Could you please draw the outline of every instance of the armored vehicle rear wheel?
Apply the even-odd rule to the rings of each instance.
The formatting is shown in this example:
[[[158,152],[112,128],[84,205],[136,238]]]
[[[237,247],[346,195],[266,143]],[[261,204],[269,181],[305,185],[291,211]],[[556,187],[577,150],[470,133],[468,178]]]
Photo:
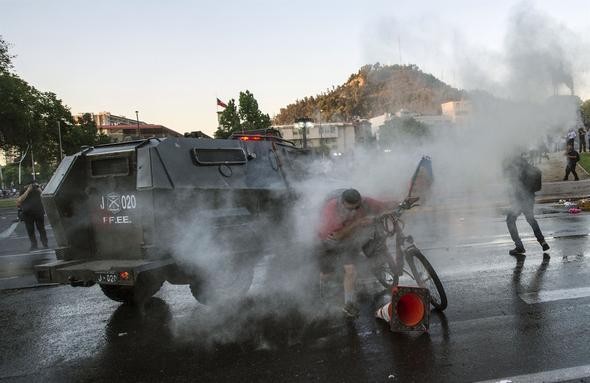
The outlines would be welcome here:
[[[133,303],[134,291],[134,286],[127,286],[111,285],[101,284],[100,287],[104,294],[104,295],[113,300],[119,302],[129,303]]]
[[[149,273],[141,273],[135,286],[114,285],[100,284],[101,289],[105,296],[115,301],[127,304],[140,304],[144,302],[159,291],[163,283],[163,280]]]
[[[235,272],[230,275],[223,273],[226,275],[217,275],[214,277],[207,275],[200,278],[196,278],[190,285],[190,289],[193,296],[201,303],[207,305],[218,303],[226,299],[234,298],[245,295],[249,288],[252,282],[254,273],[254,266],[250,267],[244,267],[240,270]]]

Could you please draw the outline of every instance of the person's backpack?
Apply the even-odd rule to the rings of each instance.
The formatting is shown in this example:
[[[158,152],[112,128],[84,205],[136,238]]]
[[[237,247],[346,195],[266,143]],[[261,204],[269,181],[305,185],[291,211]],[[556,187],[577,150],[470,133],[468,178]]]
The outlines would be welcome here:
[[[528,191],[533,193],[541,190],[542,186],[542,173],[540,169],[532,165],[527,162],[523,165],[522,174],[522,182],[525,187]]]

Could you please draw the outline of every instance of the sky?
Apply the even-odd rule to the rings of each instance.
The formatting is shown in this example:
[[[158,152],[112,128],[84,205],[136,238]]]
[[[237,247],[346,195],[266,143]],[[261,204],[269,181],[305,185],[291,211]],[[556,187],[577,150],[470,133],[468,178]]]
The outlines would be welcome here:
[[[307,96],[315,95],[344,82],[363,65],[378,62],[385,64],[414,64],[453,86],[468,89],[476,87],[457,60],[462,54],[481,58],[489,73],[494,70],[488,58],[501,53],[509,34],[508,22],[516,7],[533,8],[558,26],[583,40],[590,35],[590,26],[587,22],[588,6],[586,0],[540,1],[469,1],[465,0],[429,1],[370,0],[364,1],[297,1],[275,0],[261,1],[107,0],[0,0],[0,34],[11,46],[16,73],[38,89],[56,93],[73,113],[105,111],[133,118],[137,109],[140,120],[165,126],[180,132],[202,131],[211,135],[217,127],[216,97],[225,102],[247,89],[254,94],[262,111],[273,117],[283,107]],[[586,85],[587,71],[583,66],[575,68],[580,72],[575,92],[583,99],[590,98],[590,86]]]

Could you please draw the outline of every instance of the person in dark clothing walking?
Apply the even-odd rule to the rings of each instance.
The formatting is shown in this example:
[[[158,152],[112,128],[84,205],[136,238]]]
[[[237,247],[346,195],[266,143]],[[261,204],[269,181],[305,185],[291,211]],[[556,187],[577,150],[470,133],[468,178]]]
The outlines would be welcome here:
[[[22,211],[23,218],[30,241],[31,244],[30,251],[38,249],[38,246],[35,231],[35,225],[39,233],[40,239],[44,248],[48,248],[48,242],[44,222],[44,216],[45,212],[41,200],[41,191],[38,184],[32,182],[25,190],[21,191],[21,195],[17,199],[16,204]]]
[[[585,126],[580,126],[578,130],[579,146],[579,152],[585,152],[586,150],[586,131],[584,127]]]
[[[570,172],[573,174],[575,182],[579,180],[576,170],[576,165],[580,158],[579,153],[574,149],[573,145],[568,145],[567,150],[565,154],[567,158],[567,162],[565,175],[563,181],[568,181]]]
[[[509,251],[510,255],[516,256],[525,254],[525,248],[520,238],[516,224],[516,220],[520,214],[524,215],[526,220],[531,227],[537,240],[544,251],[549,250],[549,246],[546,242],[537,221],[534,216],[535,191],[529,184],[529,177],[527,174],[531,168],[536,169],[520,156],[509,162],[505,163],[504,170],[509,182],[510,190],[510,199],[511,205],[508,211],[506,219],[507,226],[512,239],[515,244],[515,248]]]

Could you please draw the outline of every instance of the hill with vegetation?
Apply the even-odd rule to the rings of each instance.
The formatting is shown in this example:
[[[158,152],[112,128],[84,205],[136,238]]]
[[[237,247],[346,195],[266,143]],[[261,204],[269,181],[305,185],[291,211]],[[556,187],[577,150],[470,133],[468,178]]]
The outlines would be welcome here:
[[[274,119],[274,124],[292,124],[297,118],[306,117],[318,119],[321,114],[321,121],[349,121],[355,118],[371,118],[386,113],[394,113],[403,108],[421,114],[441,114],[440,104],[446,102],[460,100],[463,94],[460,90],[454,88],[439,80],[431,74],[424,73],[416,65],[397,65],[385,66],[378,64],[364,66],[356,73],[351,75],[344,84],[328,90],[324,93],[316,96],[306,97],[281,109]]]

